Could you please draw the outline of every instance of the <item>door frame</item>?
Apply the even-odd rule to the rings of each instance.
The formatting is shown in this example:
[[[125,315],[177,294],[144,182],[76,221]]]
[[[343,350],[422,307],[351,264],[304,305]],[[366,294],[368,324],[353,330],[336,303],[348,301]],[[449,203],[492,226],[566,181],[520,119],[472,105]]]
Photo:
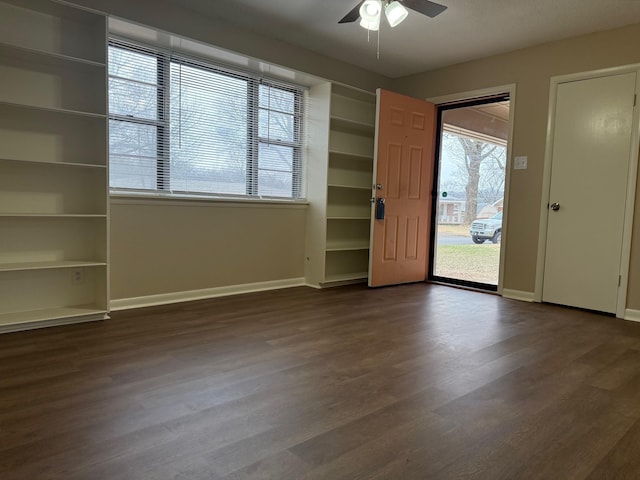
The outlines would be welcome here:
[[[516,83],[463,92],[428,98],[426,99],[433,103],[438,107],[463,102],[504,94],[508,94],[510,103],[509,120],[509,131],[506,156],[505,175],[505,183],[503,205],[503,221],[500,254],[499,276],[497,288],[497,293],[503,296],[503,285],[506,253],[508,241],[508,226],[510,187],[514,124],[516,101]],[[433,191],[433,199],[434,205],[437,200],[437,192]],[[427,265],[427,271],[429,271],[429,265]],[[440,155],[437,151],[435,155]],[[436,164],[435,169],[439,168]],[[429,263],[429,255],[427,261]]]
[[[549,212],[548,205],[550,198],[553,148],[557,97],[557,91],[560,84],[592,79],[633,72],[637,73],[635,94],[637,98],[639,93],[640,77],[640,64],[629,65],[556,76],[551,77],[544,162],[543,179],[540,208],[540,217],[534,302],[542,302],[548,221]],[[637,183],[639,148],[640,150],[640,108],[634,107],[631,131],[632,131],[623,232],[622,248],[620,266],[620,285],[618,291],[616,317],[625,318],[630,263],[632,232]]]

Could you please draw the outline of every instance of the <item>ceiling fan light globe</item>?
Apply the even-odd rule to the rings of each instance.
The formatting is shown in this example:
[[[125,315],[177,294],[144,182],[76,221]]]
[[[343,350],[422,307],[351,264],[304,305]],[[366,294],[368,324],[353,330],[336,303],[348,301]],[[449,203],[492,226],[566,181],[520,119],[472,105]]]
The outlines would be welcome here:
[[[408,11],[401,3],[397,1],[393,1],[387,5],[385,9],[385,15],[390,26],[394,27],[398,25],[405,20],[408,15]]]
[[[375,21],[379,22],[380,17],[382,9],[382,4],[381,0],[365,0],[361,6],[359,12],[362,19],[370,23]]]
[[[363,17],[360,21],[360,26],[368,30],[373,31],[378,31],[380,22],[378,16],[378,19],[371,21],[365,20]]]

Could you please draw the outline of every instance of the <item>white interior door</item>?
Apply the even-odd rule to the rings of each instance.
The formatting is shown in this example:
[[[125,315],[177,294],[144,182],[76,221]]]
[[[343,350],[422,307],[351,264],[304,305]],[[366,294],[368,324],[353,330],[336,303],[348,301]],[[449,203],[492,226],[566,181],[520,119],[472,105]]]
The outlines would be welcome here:
[[[632,72],[559,84],[557,89],[548,219],[542,301],[612,313],[616,313],[629,166],[631,154],[633,116],[636,73]]]

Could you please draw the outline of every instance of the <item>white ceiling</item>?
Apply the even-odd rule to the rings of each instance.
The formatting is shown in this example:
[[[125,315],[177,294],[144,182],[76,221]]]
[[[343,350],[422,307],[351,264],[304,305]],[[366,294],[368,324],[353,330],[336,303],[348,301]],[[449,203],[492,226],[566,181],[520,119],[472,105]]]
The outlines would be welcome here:
[[[380,42],[380,59],[376,56],[377,34],[372,33],[368,43],[367,32],[356,23],[338,24],[339,20],[357,4],[359,0],[170,0],[181,5],[236,25],[361,67],[386,76],[394,78],[559,39],[640,22],[640,0],[438,0],[449,8],[434,20],[411,10],[407,19],[395,29],[382,25]]]

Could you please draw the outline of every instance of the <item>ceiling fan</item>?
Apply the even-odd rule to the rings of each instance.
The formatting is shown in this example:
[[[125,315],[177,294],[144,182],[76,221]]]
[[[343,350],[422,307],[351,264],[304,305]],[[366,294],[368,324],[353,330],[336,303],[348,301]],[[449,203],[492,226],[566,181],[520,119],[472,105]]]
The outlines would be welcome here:
[[[337,23],[351,23],[360,19],[360,25],[367,30],[378,30],[383,10],[390,26],[394,27],[400,23],[407,17],[408,13],[407,8],[432,18],[444,12],[448,7],[428,0],[362,0]]]

